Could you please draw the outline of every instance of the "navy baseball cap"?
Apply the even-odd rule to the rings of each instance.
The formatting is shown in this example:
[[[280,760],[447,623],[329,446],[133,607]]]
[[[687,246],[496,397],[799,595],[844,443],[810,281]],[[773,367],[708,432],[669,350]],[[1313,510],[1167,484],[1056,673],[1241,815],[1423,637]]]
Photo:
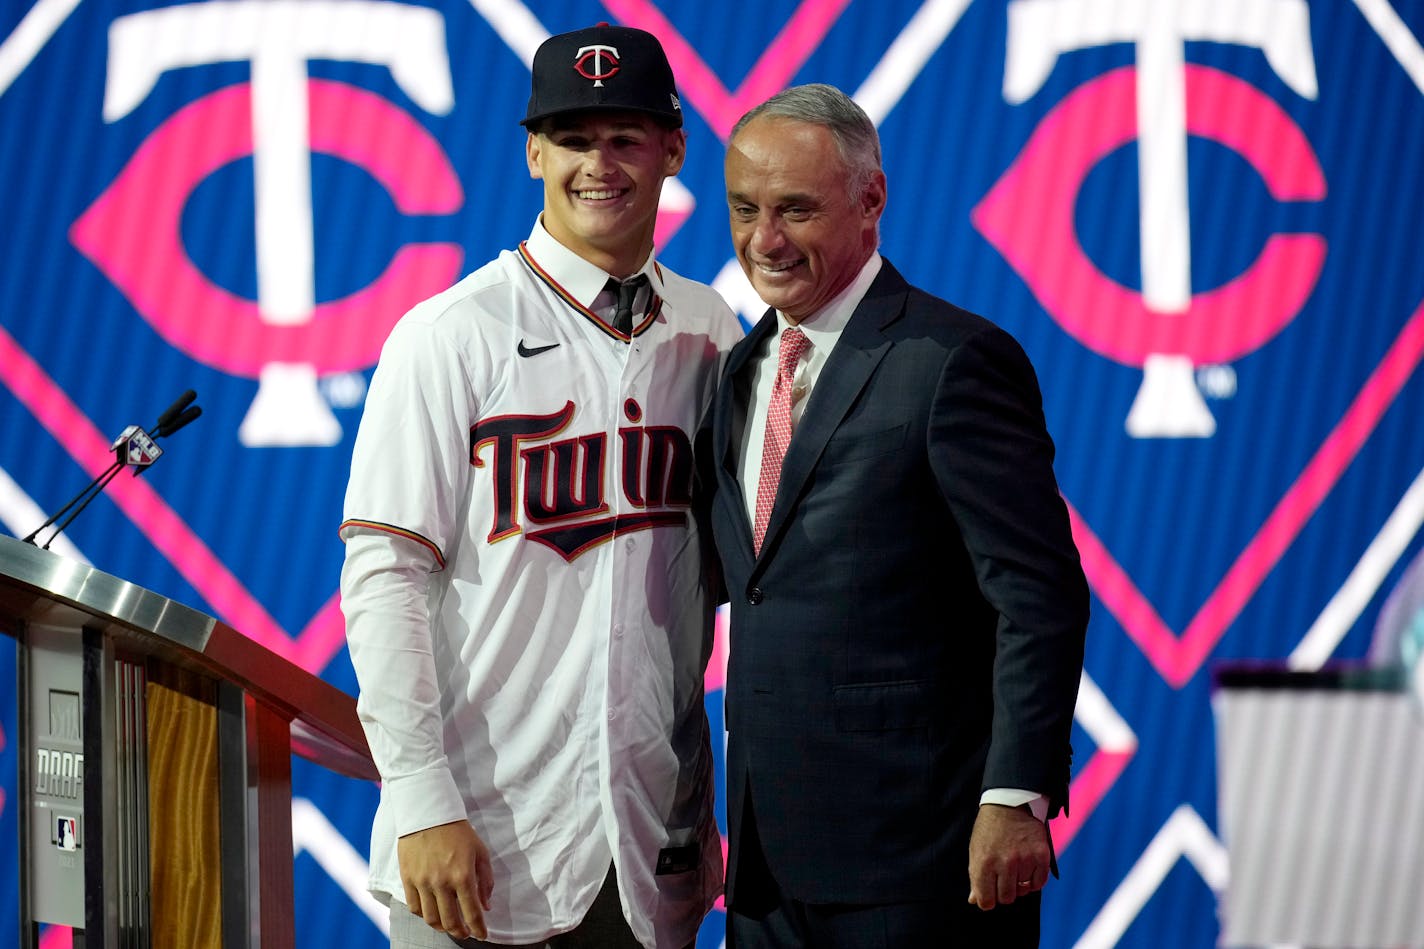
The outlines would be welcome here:
[[[562,113],[592,110],[625,110],[649,114],[674,129],[682,126],[682,112],[671,67],[657,38],[644,30],[601,23],[596,26],[550,37],[539,46],[533,59],[530,97],[526,117],[519,123],[529,129],[541,120]]]

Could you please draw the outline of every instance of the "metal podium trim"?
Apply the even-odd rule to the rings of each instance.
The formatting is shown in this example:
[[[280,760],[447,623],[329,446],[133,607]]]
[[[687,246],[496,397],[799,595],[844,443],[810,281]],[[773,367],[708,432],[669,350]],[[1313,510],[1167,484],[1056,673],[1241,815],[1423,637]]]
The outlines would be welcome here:
[[[212,677],[231,681],[293,723],[293,752],[338,774],[368,780],[379,780],[363,732],[351,711],[352,697],[210,616],[161,595],[84,564],[11,538],[0,536],[0,615],[99,629],[122,645],[133,645],[135,650]],[[0,626],[0,631],[15,636],[19,631]]]

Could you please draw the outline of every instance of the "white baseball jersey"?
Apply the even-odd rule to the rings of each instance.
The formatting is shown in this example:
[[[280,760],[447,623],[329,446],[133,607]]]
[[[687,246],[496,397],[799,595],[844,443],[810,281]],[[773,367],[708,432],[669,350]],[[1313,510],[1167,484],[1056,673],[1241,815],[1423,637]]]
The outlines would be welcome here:
[[[467,817],[492,851],[495,892],[486,920],[492,941],[530,944],[578,925],[614,862],[624,912],[644,946],[686,945],[721,888],[721,850],[713,813],[713,771],[701,680],[710,652],[713,608],[690,504],[693,433],[713,393],[722,355],[741,334],[740,325],[717,293],[648,261],[653,306],[625,338],[590,308],[609,276],[556,242],[538,223],[528,241],[407,313],[393,329],[376,368],[355,445],[341,534],[348,544],[341,586],[350,650],[360,687],[358,707],[383,783],[371,844],[371,889],[404,899],[394,841],[416,830]]]

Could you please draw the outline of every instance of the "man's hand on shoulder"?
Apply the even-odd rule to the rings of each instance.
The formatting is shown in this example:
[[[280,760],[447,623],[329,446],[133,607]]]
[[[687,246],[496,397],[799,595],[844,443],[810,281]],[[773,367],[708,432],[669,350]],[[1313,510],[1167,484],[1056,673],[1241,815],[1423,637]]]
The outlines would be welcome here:
[[[491,857],[488,848],[467,821],[455,821],[403,836],[397,840],[398,859],[407,903],[412,913],[422,917],[427,924],[458,939],[473,937],[484,940],[488,935],[483,912],[489,908],[493,889]]]
[[[1046,826],[1024,807],[1013,807],[989,803],[980,806],[971,836],[969,852],[970,903],[988,911],[1000,904],[1012,904],[1017,897],[1042,889],[1048,879],[1051,859],[1051,847]]]

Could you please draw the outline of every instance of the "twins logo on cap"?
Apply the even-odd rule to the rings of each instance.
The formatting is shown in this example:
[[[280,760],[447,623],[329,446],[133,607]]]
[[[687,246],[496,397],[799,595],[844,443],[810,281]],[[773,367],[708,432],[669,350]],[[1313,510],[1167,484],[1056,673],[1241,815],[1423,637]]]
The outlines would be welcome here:
[[[531,68],[531,96],[523,125],[532,129],[542,120],[556,115],[598,110],[640,112],[651,116],[666,126],[678,129],[683,122],[673,73],[661,44],[653,34],[634,28],[601,23],[593,27],[551,36],[536,49]]]
[[[593,80],[595,86],[603,86],[603,80],[611,77],[619,72],[618,52],[616,48],[604,45],[593,45],[578,48],[574,68],[578,73],[587,79]]]

